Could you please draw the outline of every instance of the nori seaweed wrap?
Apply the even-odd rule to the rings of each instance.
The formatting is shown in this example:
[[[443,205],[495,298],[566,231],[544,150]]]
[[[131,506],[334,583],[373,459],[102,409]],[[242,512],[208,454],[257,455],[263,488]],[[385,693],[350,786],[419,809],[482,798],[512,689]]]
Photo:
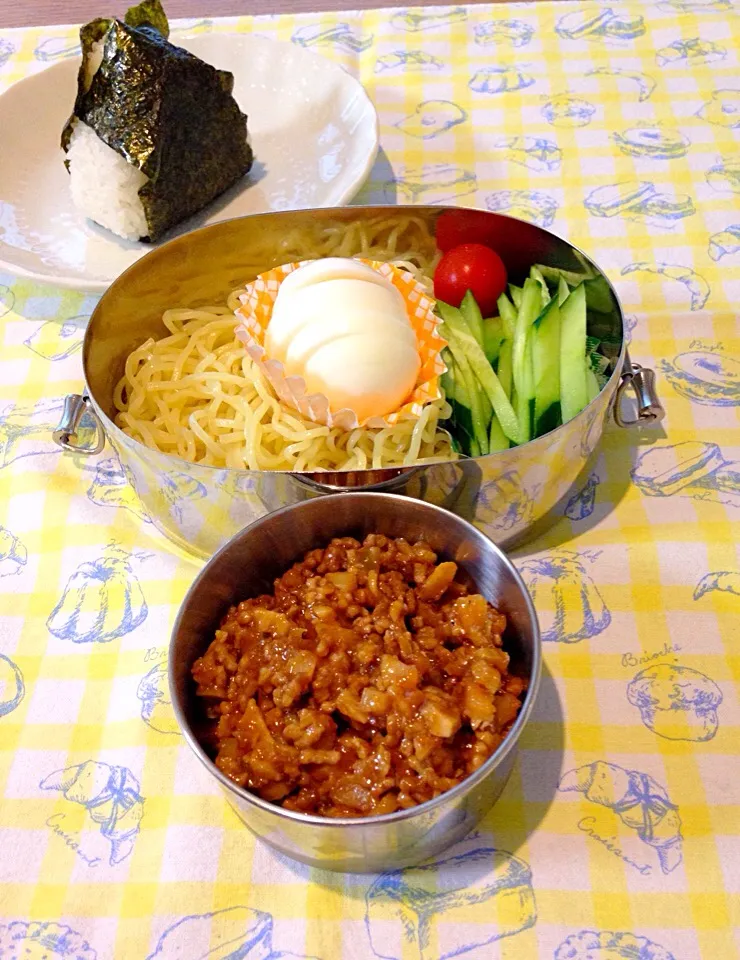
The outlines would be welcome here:
[[[200,210],[251,170],[253,155],[247,136],[247,119],[232,96],[233,74],[217,69],[167,40],[168,24],[158,0],[148,0],[128,12],[125,21],[97,19],[83,27],[80,33],[83,53],[74,112],[61,135],[68,171],[80,154],[70,150],[82,123],[140,174],[118,167],[118,183],[122,169],[138,195],[146,221],[132,230],[146,240],[155,241],[176,224]],[[109,213],[95,216],[96,199],[87,195],[81,205],[87,215],[124,236],[132,236],[131,230],[118,230],[110,211],[122,198],[99,198]],[[125,207],[130,198],[123,197]]]

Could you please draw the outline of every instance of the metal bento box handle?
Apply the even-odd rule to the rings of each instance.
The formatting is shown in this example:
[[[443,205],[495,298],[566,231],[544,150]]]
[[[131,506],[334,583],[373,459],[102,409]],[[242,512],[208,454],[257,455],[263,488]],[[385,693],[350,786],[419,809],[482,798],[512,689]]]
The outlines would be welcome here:
[[[62,414],[58,426],[53,432],[53,441],[63,449],[86,455],[94,455],[100,453],[104,448],[106,440],[104,429],[90,403],[88,395],[69,394],[65,398]],[[94,443],[87,445],[83,445],[77,442],[77,435],[82,419],[86,414],[91,418],[94,424]]]
[[[616,392],[613,413],[616,424],[621,427],[629,427],[642,424],[661,421],[665,415],[665,411],[658,397],[656,389],[656,378],[653,370],[632,362],[627,351],[621,375],[621,381]],[[627,419],[622,415],[622,403],[625,393],[628,389],[632,390],[637,402],[637,413],[635,417]]]

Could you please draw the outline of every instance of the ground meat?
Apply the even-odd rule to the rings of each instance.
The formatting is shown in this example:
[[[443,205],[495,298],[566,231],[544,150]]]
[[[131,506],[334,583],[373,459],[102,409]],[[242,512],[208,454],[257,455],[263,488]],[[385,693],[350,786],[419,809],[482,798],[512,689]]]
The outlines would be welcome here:
[[[237,784],[287,809],[330,817],[362,817],[413,807],[450,789],[478,768],[499,745],[520,709],[525,681],[508,673],[509,657],[501,645],[506,618],[456,579],[456,563],[440,562],[427,544],[369,534],[362,543],[350,538],[333,539],[325,549],[313,550],[275,582],[273,594],[246,600],[229,609],[204,656],[191,669],[209,722],[208,742],[218,767]]]

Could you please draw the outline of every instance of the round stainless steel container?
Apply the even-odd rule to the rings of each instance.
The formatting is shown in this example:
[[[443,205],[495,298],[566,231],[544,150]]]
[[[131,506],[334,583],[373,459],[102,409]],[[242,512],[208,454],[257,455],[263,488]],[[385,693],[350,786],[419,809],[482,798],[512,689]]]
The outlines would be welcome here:
[[[68,397],[64,418],[54,436],[59,444],[78,452],[98,452],[108,439],[151,519],[164,534],[190,552],[208,558],[236,532],[271,510],[343,488],[385,489],[444,506],[466,518],[501,545],[509,547],[531,536],[536,526],[571,489],[600,440],[606,418],[618,392],[631,384],[638,402],[638,418],[650,420],[663,415],[654,393],[652,372],[631,364],[626,351],[622,311],[612,290],[612,313],[602,315],[603,332],[621,344],[608,384],[576,418],[540,438],[496,454],[421,467],[342,474],[300,474],[213,468],[157,452],[128,437],[116,426],[113,393],[129,353],[148,338],[166,334],[161,315],[167,308],[225,302],[228,293],[285,259],[281,242],[287,230],[348,225],[374,218],[407,218],[410,212],[433,231],[443,207],[350,207],[262,214],[215,224],[182,236],[151,251],[117,279],[101,299],[90,320],[83,344],[83,365],[87,394]],[[498,214],[482,212],[507,240],[501,252],[511,280],[520,281],[535,262],[579,272],[587,262],[598,275],[599,269],[569,243],[536,225]],[[96,418],[98,437],[85,451],[75,436],[84,414]]]
[[[392,494],[352,492],[321,497],[274,512],[234,536],[205,566],[186,595],[173,629],[169,655],[170,694],[177,719],[191,749],[221,786],[236,813],[256,836],[290,857],[324,869],[354,872],[372,872],[416,864],[465,837],[498,798],[506,783],[514,761],[517,742],[532,711],[540,679],[541,647],[537,617],[527,590],[509,558],[474,526],[438,507]],[[334,536],[352,535],[360,537],[372,532],[414,541],[425,539],[442,559],[454,560],[473,579],[479,592],[508,617],[504,643],[511,656],[511,670],[529,682],[522,709],[502,745],[476,772],[448,792],[417,807],[387,815],[355,819],[333,819],[292,812],[258,798],[230,780],[211,762],[195,734],[202,721],[190,671],[193,661],[204,652],[229,605],[272,589],[272,582],[308,550],[325,545]]]

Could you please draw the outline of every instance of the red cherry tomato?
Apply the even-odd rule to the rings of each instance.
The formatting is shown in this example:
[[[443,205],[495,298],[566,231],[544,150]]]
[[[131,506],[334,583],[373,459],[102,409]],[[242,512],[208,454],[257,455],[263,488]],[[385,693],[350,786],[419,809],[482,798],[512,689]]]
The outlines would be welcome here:
[[[499,248],[504,241],[503,231],[506,223],[491,214],[480,210],[457,209],[444,211],[438,218],[436,226],[436,240],[438,248],[444,253],[460,245],[470,243],[479,243],[494,249]]]
[[[506,267],[497,253],[488,247],[478,243],[467,243],[459,246],[445,253],[437,266],[434,276],[434,293],[436,298],[455,307],[459,306],[466,291],[471,291],[484,317],[495,315],[497,300],[506,287],[507,281]]]

